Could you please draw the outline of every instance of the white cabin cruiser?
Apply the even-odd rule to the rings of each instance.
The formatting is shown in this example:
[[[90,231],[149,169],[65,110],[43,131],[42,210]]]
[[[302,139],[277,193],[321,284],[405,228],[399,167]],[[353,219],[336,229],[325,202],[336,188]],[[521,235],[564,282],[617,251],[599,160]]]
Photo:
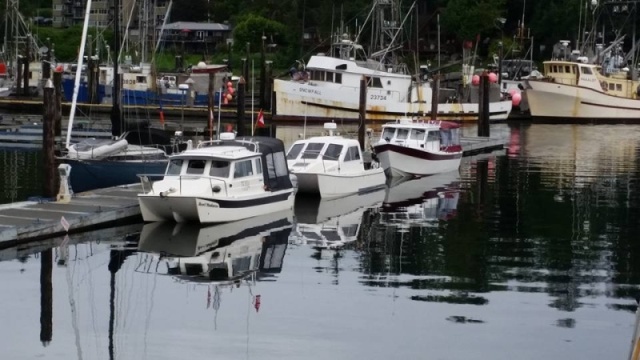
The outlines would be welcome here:
[[[368,192],[384,187],[386,179],[383,170],[379,168],[365,169],[364,162],[358,140],[348,139],[341,136],[334,136],[335,123],[326,123],[325,128],[329,129],[329,136],[322,136],[296,141],[289,149],[287,153],[287,162],[289,171],[297,177],[298,192],[318,194],[323,198],[328,198]]]
[[[390,177],[424,176],[457,170],[460,164],[463,152],[459,139],[459,125],[453,122],[437,121],[419,121],[405,118],[384,125],[380,140],[374,147],[374,151],[382,167]]]
[[[286,163],[283,143],[279,139],[264,137],[246,137],[234,139],[232,134],[222,134],[222,140],[204,142],[196,148],[171,157],[163,179],[152,183],[146,175],[141,176],[144,193],[138,195],[141,211],[144,221],[158,221],[173,220],[180,222],[220,223],[234,221],[293,208],[294,193]]]

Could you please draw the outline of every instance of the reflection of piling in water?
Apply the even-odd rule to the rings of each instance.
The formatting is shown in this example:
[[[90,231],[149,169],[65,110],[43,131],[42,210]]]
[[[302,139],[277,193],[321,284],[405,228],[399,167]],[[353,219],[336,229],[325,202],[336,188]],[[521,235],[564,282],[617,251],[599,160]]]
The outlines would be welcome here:
[[[40,253],[41,259],[40,286],[41,288],[41,308],[40,323],[41,327],[40,334],[40,339],[43,345],[46,346],[52,341],[52,298],[53,294],[52,287],[52,277],[53,255],[52,248],[44,251]]]

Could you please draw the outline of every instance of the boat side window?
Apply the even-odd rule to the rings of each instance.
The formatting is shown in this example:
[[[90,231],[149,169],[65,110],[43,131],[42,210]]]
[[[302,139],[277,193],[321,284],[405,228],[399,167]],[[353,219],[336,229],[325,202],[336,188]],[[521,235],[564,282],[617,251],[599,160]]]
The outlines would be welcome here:
[[[293,144],[289,150],[287,154],[287,159],[292,160],[296,159],[302,150],[305,144],[303,143],[299,143],[297,144]]]
[[[620,84],[616,84],[616,91],[622,91],[622,85]]]
[[[563,66],[558,66],[558,71],[559,73],[563,73],[564,71],[564,70]]]
[[[255,160],[254,158],[255,172],[257,174],[262,174],[262,163],[261,158],[256,158]]]
[[[167,168],[166,175],[180,175],[183,163],[183,159],[172,159],[174,160],[170,160],[170,161]]]
[[[302,155],[302,159],[316,159],[320,155],[321,151],[324,146],[324,143],[309,143],[305,149]]]
[[[382,88],[382,83],[379,77],[372,77],[370,78],[369,79],[368,85],[369,87],[378,88]]]
[[[329,144],[323,155],[323,160],[335,160],[335,161],[339,160],[340,155],[342,151],[343,147],[342,145],[334,144]]]
[[[384,128],[381,138],[387,141],[391,140],[393,137],[395,133],[395,128],[391,128],[387,127],[388,128]]]
[[[557,66],[555,65],[553,65],[551,71],[551,72],[556,73],[557,71]]]
[[[321,81],[325,80],[324,79],[324,71],[319,71],[315,70],[317,71],[313,71],[312,76],[312,80]]]
[[[338,84],[341,84],[342,82],[342,74],[340,73],[335,73],[334,82]]]
[[[565,72],[567,73],[571,73],[571,67],[568,65],[566,65],[565,68]]]
[[[609,90],[613,90],[611,91],[615,90],[615,84],[613,83],[609,83],[608,86]],[[607,84],[605,81],[605,85]]]
[[[325,81],[328,82],[333,82],[333,73],[331,72],[325,72]]]
[[[353,161],[360,160],[360,156],[359,147],[357,146],[351,146],[350,148],[349,146],[347,153],[346,153],[344,161]]]
[[[440,139],[440,132],[438,131],[429,131],[427,137],[427,142],[435,141],[439,141]]]
[[[228,178],[229,176],[230,165],[228,161],[216,160],[212,160],[211,163],[210,171],[209,175],[215,177]]]
[[[249,176],[253,175],[252,168],[252,160],[245,160],[243,161],[238,161],[234,163],[234,177],[235,179]]]
[[[147,78],[144,76],[136,76],[136,79],[137,83],[141,83],[143,84],[147,82]]]
[[[581,65],[580,70],[583,74],[591,75],[593,74],[590,68],[588,67],[582,66]]]
[[[406,140],[408,136],[409,132],[409,129],[398,129],[396,137],[397,140]]]
[[[275,167],[275,172],[276,176],[280,177],[289,175],[288,170],[288,168],[285,157],[284,152],[281,151],[273,154],[274,161]]]
[[[424,141],[425,135],[425,130],[421,129],[413,129],[411,130],[410,139],[413,140]]]
[[[204,169],[206,164],[206,160],[189,160],[186,173],[188,174],[195,175],[199,175],[204,173]]]

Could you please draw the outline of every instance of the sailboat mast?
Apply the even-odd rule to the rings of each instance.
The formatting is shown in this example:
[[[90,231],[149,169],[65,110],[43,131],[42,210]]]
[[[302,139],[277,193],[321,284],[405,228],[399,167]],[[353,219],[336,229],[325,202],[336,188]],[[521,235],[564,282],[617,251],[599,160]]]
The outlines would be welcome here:
[[[114,50],[116,53],[114,64],[113,92],[112,95],[112,107],[110,119],[111,119],[112,131],[112,136],[120,136],[122,131],[122,110],[120,105],[121,91],[121,81],[119,73],[119,61],[118,61],[120,53],[120,6],[121,0],[114,0]]]
[[[65,145],[68,149],[70,145],[71,134],[77,105],[77,101],[82,73],[83,62],[87,37],[89,21],[91,10],[91,4],[92,0],[87,0],[84,22],[78,57],[77,66],[75,77],[71,108],[70,110]]]

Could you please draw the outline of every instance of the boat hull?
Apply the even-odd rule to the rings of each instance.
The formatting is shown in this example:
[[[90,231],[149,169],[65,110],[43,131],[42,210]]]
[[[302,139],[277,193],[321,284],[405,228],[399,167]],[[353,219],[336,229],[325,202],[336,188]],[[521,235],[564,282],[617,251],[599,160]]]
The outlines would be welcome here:
[[[335,89],[324,89],[304,83],[275,79],[274,84],[275,100],[276,104],[274,116],[284,119],[296,119],[305,117],[323,119],[346,119],[357,120],[359,116],[359,88],[343,87]],[[431,111],[431,103],[413,103],[391,100],[386,101],[375,99],[367,99],[367,120],[386,121],[392,121],[401,116],[428,116]],[[478,111],[478,103],[440,103],[438,107],[438,118],[465,121],[477,121]],[[512,108],[512,101],[506,101],[490,102],[490,117],[491,121],[507,120]]]
[[[235,221],[293,208],[294,198],[293,188],[257,196],[220,199],[192,196],[169,195],[163,197],[153,194],[139,194],[139,201],[142,217],[145,222],[160,221],[192,222],[207,223],[219,223]]]
[[[529,108],[533,118],[562,120],[567,119],[608,120],[633,120],[640,121],[640,100],[625,98],[609,95],[589,88],[544,81],[529,81],[530,88],[526,90]]]
[[[82,192],[102,188],[139,183],[138,174],[161,174],[165,172],[168,160],[148,161],[128,161],[90,160],[82,160],[62,159],[64,163],[71,165],[72,169],[69,176],[69,180],[71,187],[74,192]]]
[[[386,179],[383,168],[372,169],[359,173],[344,174],[336,173],[295,173],[298,183],[298,192],[313,194],[318,194],[323,198],[329,198],[364,193],[384,187]]]
[[[462,156],[462,152],[449,153],[441,152],[430,152],[392,144],[375,145],[374,150],[382,167],[387,174],[391,177],[424,176],[453,171],[459,168]]]

